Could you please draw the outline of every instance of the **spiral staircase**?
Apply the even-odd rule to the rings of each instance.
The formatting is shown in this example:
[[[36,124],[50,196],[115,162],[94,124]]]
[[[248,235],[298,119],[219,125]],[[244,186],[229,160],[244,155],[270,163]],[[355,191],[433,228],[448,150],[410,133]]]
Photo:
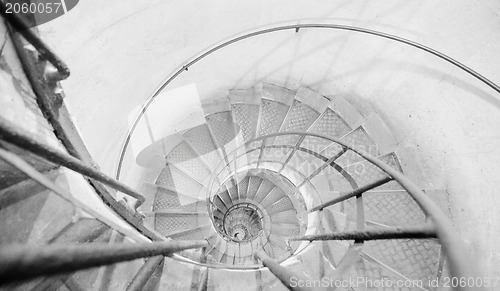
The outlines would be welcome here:
[[[265,81],[250,88],[234,88],[225,95],[210,99],[202,105],[204,122],[187,129],[181,125],[190,124],[191,115],[177,121],[176,131],[144,149],[160,167],[143,165],[138,195],[122,183],[97,172],[90,157],[76,155],[66,142],[74,137],[61,137],[62,131],[44,107],[40,91],[60,97],[62,91],[48,68],[55,63],[32,47],[31,34],[13,37],[11,52],[17,48],[21,61],[7,50],[3,53],[2,78],[13,97],[9,104],[35,120],[37,141],[30,137],[30,129],[13,123],[17,116],[2,116],[0,138],[1,169],[0,212],[1,221],[0,254],[6,263],[0,266],[2,290],[284,290],[305,287],[336,287],[340,290],[438,290],[428,281],[460,269],[449,262],[454,252],[435,212],[438,204],[446,213],[446,189],[425,189],[424,199],[411,191],[413,185],[421,189],[428,186],[425,175],[412,148],[400,147],[383,121],[374,113],[361,112],[341,95],[325,96],[309,87],[285,88]],[[66,255],[74,259],[61,263],[63,267],[54,267],[48,258],[60,259]],[[89,247],[79,257],[72,252],[84,245]],[[334,280],[328,285],[316,285],[325,278]],[[119,259],[107,257],[123,249]],[[299,278],[305,286],[292,284]],[[402,175],[413,181],[411,186]],[[35,87],[40,81],[46,87]],[[354,279],[355,284],[342,285]],[[83,161],[93,166],[86,169]]]
[[[347,152],[337,145],[321,138],[306,135],[310,132],[334,137],[374,154],[396,170],[405,173],[405,167],[418,167],[411,154],[411,149],[398,147],[389,131],[375,114],[364,118],[346,99],[336,96],[326,96],[304,87],[293,90],[265,83],[254,88],[230,90],[226,97],[204,107],[206,123],[167,138],[179,141],[168,153],[157,153],[157,158],[164,161],[165,167],[160,170],[158,176],[142,182],[154,193],[154,201],[150,210],[146,212],[146,222],[162,235],[179,240],[208,238],[209,246],[202,256],[203,261],[214,264],[255,267],[260,261],[253,255],[254,251],[263,250],[269,257],[297,270],[303,269],[309,278],[318,280],[336,268],[349,247],[346,243],[331,241],[316,243],[287,242],[289,238],[330,232],[363,230],[365,221],[368,228],[387,229],[425,224],[426,216],[401,186],[387,179],[388,175],[353,152]],[[381,280],[386,277],[396,280],[419,280],[426,282],[443,271],[440,244],[431,238],[426,240],[412,239],[367,242],[353,268],[349,269],[347,276]],[[323,209],[319,215],[308,215],[308,209],[338,197],[342,194],[378,181],[383,184],[375,187],[360,198],[349,199],[332,207]],[[193,260],[200,260],[200,254],[187,251],[182,255]],[[286,134],[259,140],[259,137],[288,132],[303,132],[303,134]],[[213,281],[209,272],[209,285],[222,289],[221,282]],[[264,280],[256,285],[266,286],[274,284]],[[430,195],[439,195],[444,191],[432,190]],[[207,192],[213,193],[207,203]]]

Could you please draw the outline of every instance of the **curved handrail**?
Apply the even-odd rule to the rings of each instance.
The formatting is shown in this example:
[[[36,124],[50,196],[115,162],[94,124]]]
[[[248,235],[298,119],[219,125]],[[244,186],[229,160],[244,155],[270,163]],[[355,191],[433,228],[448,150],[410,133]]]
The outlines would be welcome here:
[[[310,136],[325,139],[343,146],[364,158],[390,176],[400,184],[410,195],[431,220],[436,228],[439,241],[442,245],[450,266],[450,272],[453,277],[462,278],[473,278],[476,272],[474,261],[468,254],[459,236],[453,230],[454,228],[452,223],[449,219],[431,199],[415,184],[400,172],[392,168],[377,158],[369,155],[363,151],[359,150],[339,139],[320,134],[310,132],[290,131],[271,134],[256,138],[244,144],[275,137],[286,135],[301,135]]]
[[[462,277],[467,278],[472,277],[475,272],[471,258],[469,258],[459,236],[453,232],[453,225],[449,219],[429,197],[416,185],[405,176],[398,171],[392,168],[377,158],[368,155],[363,151],[357,150],[352,146],[339,139],[320,134],[309,132],[294,131],[290,132],[281,132],[258,137],[248,141],[232,151],[234,152],[241,148],[257,141],[264,140],[280,136],[289,135],[311,136],[328,140],[338,144],[356,153],[383,171],[400,184],[410,195],[435,225],[439,240],[441,243],[449,261],[450,265],[451,274],[456,277]]]
[[[194,57],[182,65],[166,79],[146,102],[138,114],[127,135],[121,150],[117,171],[116,178],[119,179],[122,165],[125,155],[126,150],[130,142],[132,135],[141,119],[150,105],[154,100],[162,91],[168,85],[184,71],[199,61],[221,49],[232,44],[249,38],[269,33],[286,30],[293,30],[297,31],[302,28],[321,28],[352,31],[372,35],[388,39],[414,47],[425,52],[433,55],[459,68],[490,87],[500,94],[500,86],[485,77],[471,68],[452,58],[447,55],[429,47],[411,40],[386,33],[355,26],[341,25],[335,24],[309,23],[307,24],[297,24],[277,26],[248,33],[227,40],[210,48]]]

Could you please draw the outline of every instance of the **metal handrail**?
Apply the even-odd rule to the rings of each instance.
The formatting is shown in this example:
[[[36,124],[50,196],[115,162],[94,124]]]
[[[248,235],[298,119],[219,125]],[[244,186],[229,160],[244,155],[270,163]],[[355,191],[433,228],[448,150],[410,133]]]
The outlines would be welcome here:
[[[142,243],[122,243],[118,244],[100,243],[76,244],[52,244],[44,246],[20,245],[5,245],[0,247],[0,284],[23,280],[27,280],[40,276],[46,276],[75,271],[100,266],[142,258],[158,256],[167,256],[179,251],[189,249],[206,247],[208,245],[207,241],[201,240],[195,241],[177,241]]]
[[[254,252],[254,256],[262,261],[264,266],[268,268],[289,290],[298,291],[324,290],[330,290],[325,287],[311,287],[301,286],[294,284],[294,278],[295,280],[299,279],[304,282],[309,279],[305,275],[290,270],[282,266],[278,263],[267,256],[264,252],[260,251]]]
[[[378,240],[401,239],[411,239],[434,238],[438,238],[435,230],[431,225],[423,224],[425,225],[415,226],[404,228],[400,227],[387,229],[382,229],[378,228],[361,231],[351,231],[337,232],[326,234],[303,236],[301,237],[297,236],[288,238],[288,241],[311,241],[309,242],[320,240],[348,240],[361,241]]]
[[[386,164],[379,159],[371,156],[339,139],[320,134],[309,132],[292,131],[288,132],[281,132],[258,137],[245,143],[246,144],[257,141],[287,135],[310,136],[327,140],[338,144],[359,155],[384,172],[399,183],[409,194],[433,223],[439,240],[449,262],[450,272],[453,277],[464,278],[468,278],[475,277],[476,271],[476,267],[472,258],[467,252],[460,237],[453,230],[454,228],[452,223],[449,219],[433,201],[415,184],[400,172]],[[461,290],[470,290],[466,288]]]
[[[16,154],[12,153],[8,148],[6,143],[0,140],[0,161],[4,160],[3,161],[15,168],[21,172],[29,178],[41,185],[72,205],[76,208],[81,210],[94,217],[99,219],[100,217],[99,213],[92,208],[83,203],[79,200],[74,198],[66,191],[61,188],[39,171],[22,158]]]
[[[154,92],[152,96],[147,100],[139,112],[126,137],[120,153],[119,161],[116,174],[116,178],[119,180],[123,161],[125,157],[125,153],[131,140],[133,132],[151,104],[154,100],[164,89],[167,86],[182,73],[190,67],[206,57],[229,45],[246,39],[265,34],[279,31],[290,30],[298,31],[303,28],[315,28],[332,29],[350,31],[367,34],[388,39],[414,47],[425,52],[433,55],[455,66],[464,71],[488,86],[500,94],[500,86],[469,67],[443,53],[424,45],[414,41],[379,31],[353,26],[333,24],[315,23],[308,24],[297,24],[278,26],[251,32],[235,37],[213,46],[202,52],[178,67]]]
[[[20,130],[5,119],[0,118],[0,139],[13,144],[55,164],[62,165],[83,175],[97,180],[107,185],[132,197],[137,200],[135,207],[136,208],[145,202],[145,197],[130,187],[106,175],[97,169],[70,155],[64,153],[48,145],[39,142]]]
[[[6,6],[3,0],[0,0],[0,14],[7,19],[28,42],[48,61],[57,69],[59,76],[58,80],[63,80],[69,77],[70,71],[68,67],[48,46],[42,39],[30,29],[30,25],[21,17],[15,13],[5,13],[6,9]]]

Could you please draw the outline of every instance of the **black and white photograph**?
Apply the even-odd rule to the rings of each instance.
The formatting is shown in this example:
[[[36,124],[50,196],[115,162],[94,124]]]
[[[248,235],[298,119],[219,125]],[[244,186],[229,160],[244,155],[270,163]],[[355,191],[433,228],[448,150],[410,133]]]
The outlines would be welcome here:
[[[270,291],[279,290],[400,291],[500,290],[500,1],[434,0],[273,0],[134,0],[0,0],[0,291]]]

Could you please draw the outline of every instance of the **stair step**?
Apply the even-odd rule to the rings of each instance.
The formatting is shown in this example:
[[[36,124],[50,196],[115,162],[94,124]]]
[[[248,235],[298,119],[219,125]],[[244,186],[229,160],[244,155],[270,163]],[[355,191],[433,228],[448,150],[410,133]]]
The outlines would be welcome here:
[[[182,142],[173,149],[173,150],[166,155],[165,159],[169,164],[173,164],[177,167],[181,168],[186,172],[190,174],[194,179],[201,182],[205,181],[210,174],[210,170],[204,164],[201,159],[186,142]]]
[[[441,247],[437,241],[432,239],[427,240],[405,239],[399,240],[390,240],[370,241],[364,243],[363,253],[371,257],[408,278],[412,280],[421,280],[423,283],[428,282],[428,278],[434,278],[437,273],[439,263]]]
[[[334,111],[332,103],[328,106],[322,114],[309,130],[310,132],[325,135],[329,137],[336,138],[340,138],[350,132],[352,128]],[[332,142],[324,139],[309,136],[304,139],[301,146],[319,153],[326,149],[328,147],[332,145]],[[334,156],[337,151],[338,153],[338,146],[332,146],[331,149],[327,149],[323,155],[327,157]]]
[[[237,184],[237,182],[233,180],[233,185],[227,185],[228,192],[230,197],[231,204],[236,204],[239,199]]]
[[[257,97],[262,93],[259,90],[251,89],[245,90],[230,90],[229,95],[229,99],[230,99],[234,122],[239,126],[239,134],[244,142],[255,138],[258,122],[258,118],[260,111],[260,98]]]
[[[218,194],[218,195],[222,200],[227,208],[230,208],[233,204],[233,200],[230,195],[228,191],[227,190]]]
[[[208,220],[204,221],[204,223],[211,223],[199,226],[195,229],[190,229],[180,232],[175,233],[168,236],[177,240],[203,240],[207,238],[210,234],[210,233],[214,232],[212,223]],[[192,252],[189,250],[185,252]]]
[[[267,180],[263,180],[257,192],[257,193],[253,199],[256,203],[260,203],[273,189],[275,186],[273,183]]]
[[[281,188],[277,187],[274,187],[261,202],[261,204],[264,208],[265,209],[270,206],[279,201],[282,199],[288,199],[288,198]]]
[[[376,166],[366,160],[359,162],[343,168],[343,170],[351,176],[357,184],[358,188],[367,185],[372,182],[388,176],[388,175]],[[378,157],[381,161],[389,165],[396,170],[401,172],[401,168],[398,160],[395,154],[391,153],[386,155]],[[389,189],[394,190],[401,189],[401,186],[395,181],[382,185],[375,189],[381,190],[382,189],[386,190]]]
[[[194,198],[198,197],[198,196],[203,188],[203,186],[195,180],[188,175],[182,172],[178,169],[170,166],[166,166],[162,171],[157,180],[156,184],[160,186],[165,186],[177,192],[181,193],[186,196],[190,196]]]
[[[420,225],[426,221],[425,214],[407,192],[403,190],[389,190],[385,191],[379,190],[377,191],[367,191],[363,196],[365,219],[368,221],[393,227],[400,226],[409,226]],[[350,220],[355,220],[355,216],[356,208],[355,203],[352,199],[345,202],[345,213]]]
[[[260,158],[261,161],[263,161],[270,162],[268,161],[279,162],[284,161],[291,153],[293,149],[291,146],[284,147],[280,146],[276,146],[272,147],[267,147],[263,149],[262,154]],[[297,135],[292,135],[288,136],[288,135],[285,137],[290,138],[297,138],[298,140],[299,136]],[[284,140],[278,138],[275,142],[276,143],[284,141]]]
[[[253,200],[258,191],[263,181],[263,179],[259,177],[255,176],[251,176],[249,180],[249,183],[247,195],[247,199]]]
[[[144,183],[146,186],[156,190],[155,200],[152,209],[153,211],[168,208],[182,208],[186,207],[186,209],[192,208],[196,206],[196,208],[201,207],[201,208],[206,207],[206,201],[177,192],[169,187],[166,187],[163,185]]]
[[[297,222],[297,213],[295,209],[291,209],[286,211],[275,214],[271,216],[271,223],[274,224],[296,224]]]
[[[296,224],[272,224],[270,233],[273,234],[285,237],[289,237],[296,236],[300,234],[300,226],[297,222]]]
[[[216,143],[213,139],[210,132],[207,124],[203,124],[182,133],[184,140],[189,143],[191,147],[195,149],[201,156],[205,161],[208,166],[214,171],[221,161],[223,161],[222,155],[217,147]]]
[[[268,84],[263,84],[262,93],[261,110],[260,121],[259,136],[267,135],[273,133],[278,132],[280,127],[284,120],[289,108],[293,101],[295,96],[295,92],[284,88]]]
[[[365,118],[363,122],[362,127],[374,142],[376,144],[379,155],[384,155],[395,151],[399,147],[391,131],[383,120],[377,115],[373,114]]]
[[[367,153],[372,156],[379,156],[380,154],[376,144],[375,143],[362,126],[359,126],[341,138],[341,140],[354,149],[362,151]],[[351,151],[347,151],[345,154],[336,160],[336,163],[343,167],[347,167],[348,166],[364,160],[361,156]]]
[[[210,114],[206,116],[207,123],[217,143],[218,147],[225,148],[227,152],[231,152],[231,150],[235,149],[236,145],[232,142],[236,136],[235,125],[233,119],[232,114],[230,110]]]
[[[279,213],[294,209],[292,201],[288,198],[289,199],[283,199],[274,204],[270,206],[266,209],[269,215],[275,215]]]
[[[238,195],[240,198],[241,199],[246,199],[247,197],[247,193],[249,185],[249,181],[250,177],[246,176],[239,182],[237,186],[238,188]]]
[[[320,115],[320,112],[317,111],[309,106],[298,100],[294,100],[283,122],[279,131],[281,132],[298,131],[306,131],[314,122]],[[276,138],[275,144],[282,145],[291,145],[296,144],[298,140],[298,136],[282,136]]]
[[[228,208],[225,204],[223,200],[221,199],[219,195],[216,195],[213,201],[213,202],[217,208],[216,212],[217,211],[221,213],[221,217],[223,217],[225,212],[229,209]]]
[[[187,231],[197,230],[198,226],[198,221],[196,217],[190,216],[177,216],[173,217],[169,215],[156,214],[154,222],[154,229],[161,234],[167,237],[174,236],[182,234]]]
[[[246,147],[240,151],[238,151],[238,154],[235,162],[236,166],[240,171],[245,169],[246,168],[254,168],[258,162],[259,160],[260,154],[260,150],[262,143],[261,139],[257,141],[253,141],[248,144],[244,146]]]
[[[335,95],[327,96],[332,102],[334,110],[346,123],[350,128],[356,128],[361,125],[364,119],[363,115],[345,98],[349,96]]]

